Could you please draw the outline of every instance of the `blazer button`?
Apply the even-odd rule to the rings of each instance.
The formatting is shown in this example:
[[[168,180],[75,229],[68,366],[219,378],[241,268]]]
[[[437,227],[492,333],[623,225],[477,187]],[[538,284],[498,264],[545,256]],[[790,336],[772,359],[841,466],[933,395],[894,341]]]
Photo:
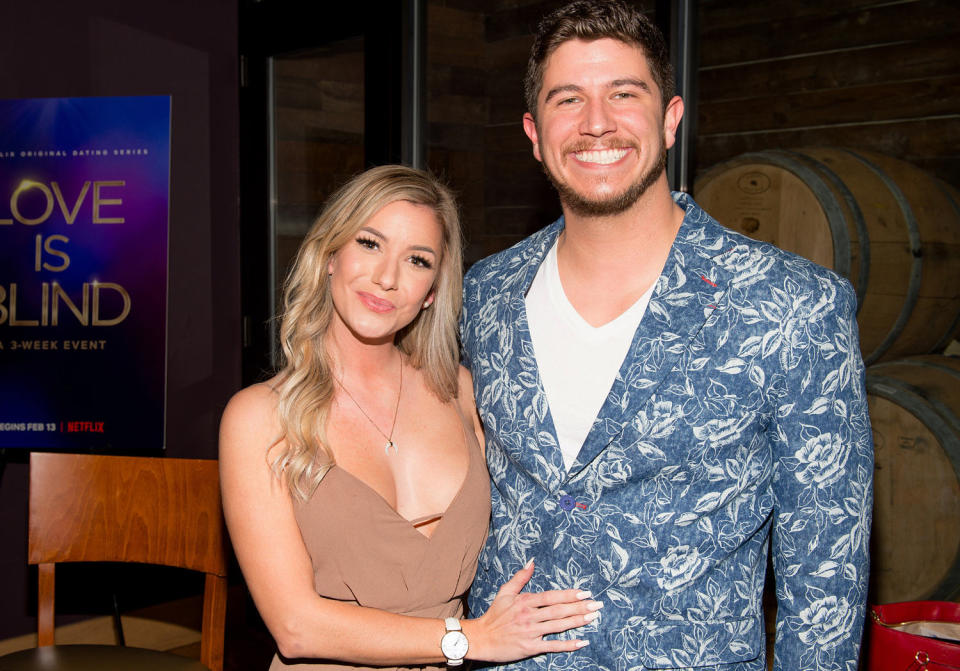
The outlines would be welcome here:
[[[575,499],[569,495],[562,495],[559,500],[560,506],[563,510],[568,511],[572,510],[575,507],[576,503]]]

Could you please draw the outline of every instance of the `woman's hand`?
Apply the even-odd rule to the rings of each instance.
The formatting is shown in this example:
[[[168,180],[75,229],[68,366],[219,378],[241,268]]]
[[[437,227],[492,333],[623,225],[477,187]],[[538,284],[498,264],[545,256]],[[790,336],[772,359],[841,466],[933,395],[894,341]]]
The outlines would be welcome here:
[[[462,626],[469,643],[468,658],[494,662],[509,662],[544,653],[574,651],[589,644],[588,640],[544,640],[543,636],[583,626],[596,618],[603,603],[590,600],[591,593],[577,590],[555,590],[537,593],[520,593],[533,574],[534,569],[532,560],[502,586],[487,612],[479,618],[463,621]]]

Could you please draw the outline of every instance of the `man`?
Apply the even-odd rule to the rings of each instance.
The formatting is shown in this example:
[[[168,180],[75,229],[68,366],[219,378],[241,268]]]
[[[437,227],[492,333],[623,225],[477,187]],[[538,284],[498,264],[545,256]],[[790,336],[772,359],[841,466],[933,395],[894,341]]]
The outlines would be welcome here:
[[[522,121],[535,155],[559,193],[564,217],[514,247],[475,264],[465,282],[463,346],[485,430],[493,496],[492,525],[470,601],[474,616],[484,611],[499,585],[532,558],[537,566],[530,589],[581,588],[606,603],[601,618],[569,635],[591,640],[581,651],[527,659],[517,667],[563,669],[765,669],[762,599],[770,540],[777,585],[776,670],[855,670],[867,591],[872,449],[852,287],[834,272],[721,227],[686,194],[670,193],[663,167],[683,112],[661,34],[640,14],[625,4],[592,0],[566,5],[544,19],[532,49],[526,83],[528,112]]]

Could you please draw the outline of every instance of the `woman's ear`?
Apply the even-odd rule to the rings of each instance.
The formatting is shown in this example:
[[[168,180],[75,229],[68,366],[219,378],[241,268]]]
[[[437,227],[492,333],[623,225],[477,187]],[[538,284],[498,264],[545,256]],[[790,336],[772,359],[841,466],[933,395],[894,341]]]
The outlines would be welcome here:
[[[422,308],[425,309],[429,308],[433,303],[435,299],[435,291],[431,291],[426,298],[422,304]]]

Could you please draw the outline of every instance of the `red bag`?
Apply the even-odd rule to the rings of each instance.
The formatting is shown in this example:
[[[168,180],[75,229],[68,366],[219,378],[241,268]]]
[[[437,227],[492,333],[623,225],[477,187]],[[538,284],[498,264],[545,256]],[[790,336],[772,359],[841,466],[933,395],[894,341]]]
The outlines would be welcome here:
[[[933,601],[914,601],[871,606],[866,663],[862,668],[866,671],[960,671],[960,603]]]

